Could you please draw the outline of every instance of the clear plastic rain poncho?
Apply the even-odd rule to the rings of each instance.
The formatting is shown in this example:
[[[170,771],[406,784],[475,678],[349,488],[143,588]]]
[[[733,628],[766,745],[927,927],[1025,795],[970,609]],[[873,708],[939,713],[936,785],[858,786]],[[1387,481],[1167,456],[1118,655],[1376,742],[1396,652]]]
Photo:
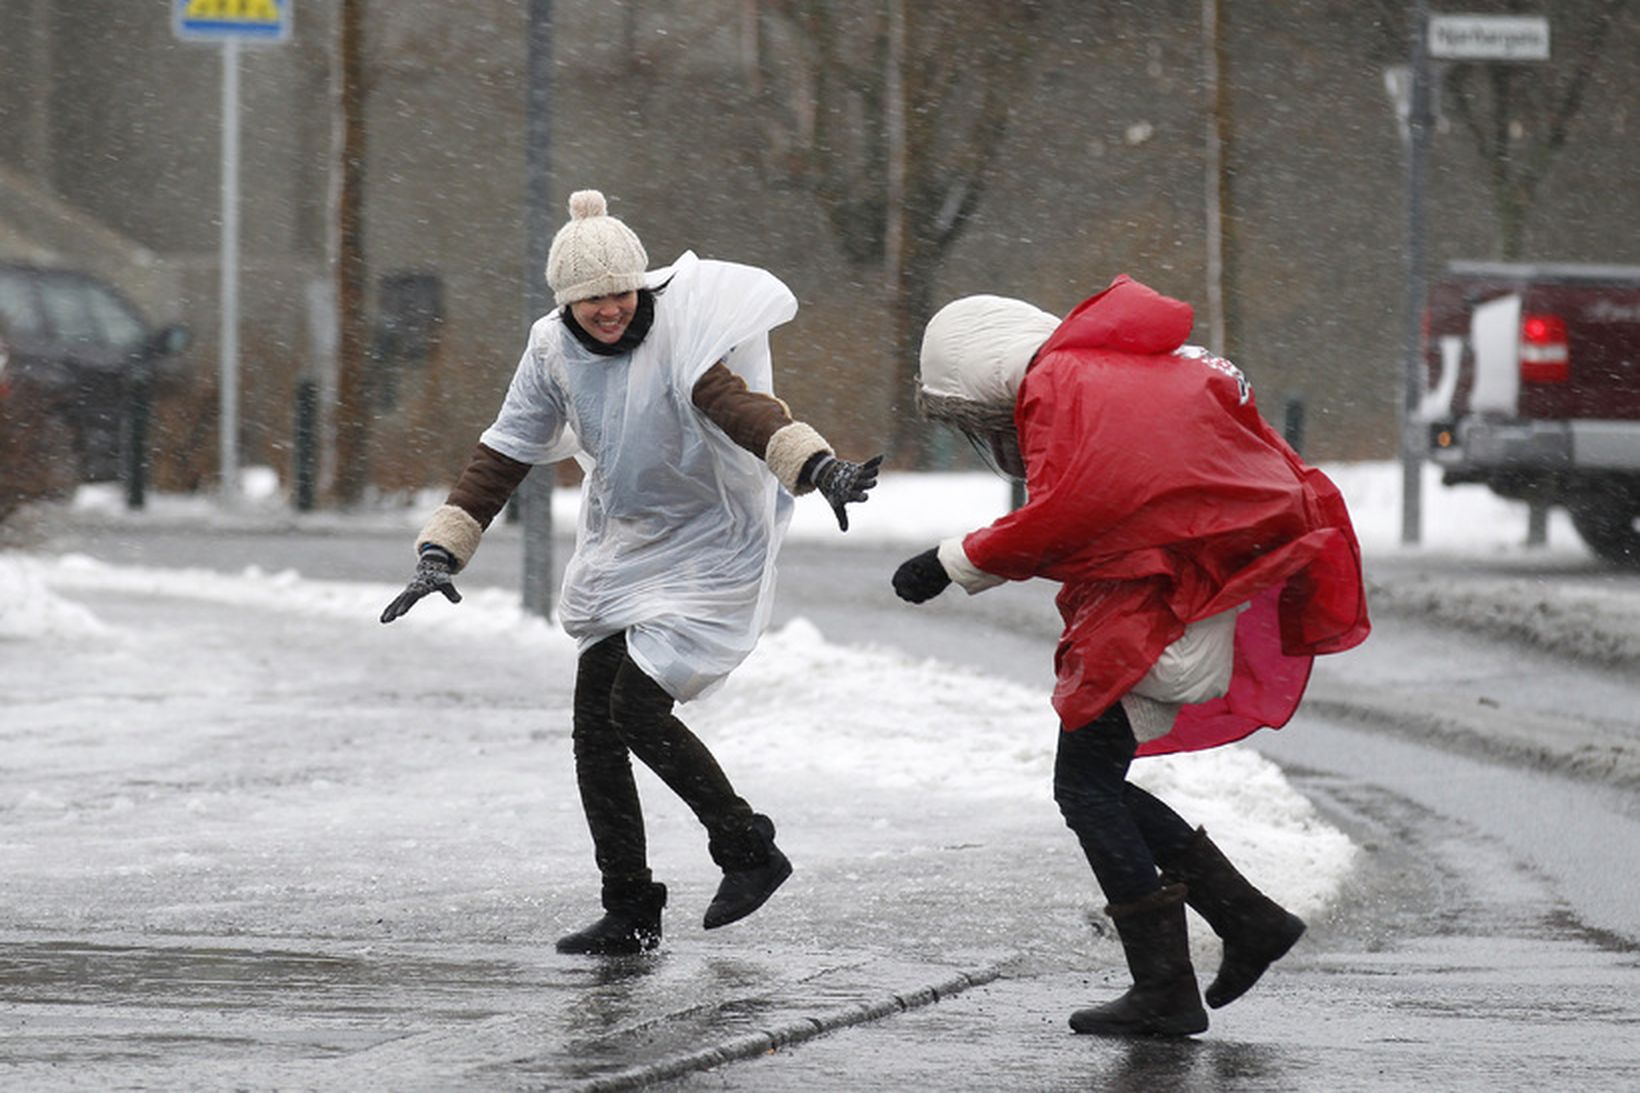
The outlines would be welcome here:
[[[712,689],[751,652],[770,614],[775,576],[773,563],[794,503],[762,461],[732,441],[693,406],[692,387],[720,359],[756,392],[773,393],[768,331],[795,316],[797,303],[789,289],[770,273],[753,267],[698,258],[688,251],[673,266],[645,274],[649,287],[667,286],[656,300],[653,326],[634,352],[615,357],[594,355],[573,338],[556,311],[536,321],[499,415],[480,442],[513,459],[540,465],[575,456],[585,471],[575,551],[566,567],[559,607],[561,623],[582,650],[613,633],[628,631],[627,648],[636,663],[680,702]]]

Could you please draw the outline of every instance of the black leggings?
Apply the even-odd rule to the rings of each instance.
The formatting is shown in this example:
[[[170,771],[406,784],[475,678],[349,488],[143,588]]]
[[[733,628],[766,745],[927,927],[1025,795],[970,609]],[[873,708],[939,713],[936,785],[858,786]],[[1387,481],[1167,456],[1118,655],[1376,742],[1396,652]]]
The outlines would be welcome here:
[[[574,694],[573,749],[580,795],[594,845],[595,859],[607,889],[646,885],[651,881],[642,812],[630,761],[634,754],[689,806],[707,830],[713,858],[721,864],[751,830],[752,809],[736,792],[707,747],[672,712],[674,699],[640,669],[627,652],[624,633],[611,636],[588,649],[580,656]]]
[[[1194,830],[1173,810],[1150,793],[1124,780],[1138,745],[1120,704],[1116,704],[1094,721],[1074,731],[1060,733],[1054,773],[1054,795],[1067,824],[1076,835],[1108,903],[1125,905],[1150,893],[1160,885],[1157,862],[1168,860],[1188,847]]]

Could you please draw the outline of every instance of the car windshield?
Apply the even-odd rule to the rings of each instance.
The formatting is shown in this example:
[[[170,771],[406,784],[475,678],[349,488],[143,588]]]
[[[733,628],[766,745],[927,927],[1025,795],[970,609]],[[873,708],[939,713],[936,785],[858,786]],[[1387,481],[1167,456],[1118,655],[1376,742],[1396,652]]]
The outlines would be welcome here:
[[[100,286],[73,278],[45,278],[40,283],[41,302],[51,328],[59,340],[108,346],[129,351],[139,348],[143,337],[143,326],[121,301]]]
[[[42,322],[36,308],[32,305],[30,285],[26,278],[16,273],[0,270],[0,327],[15,337],[30,338],[43,336]]]

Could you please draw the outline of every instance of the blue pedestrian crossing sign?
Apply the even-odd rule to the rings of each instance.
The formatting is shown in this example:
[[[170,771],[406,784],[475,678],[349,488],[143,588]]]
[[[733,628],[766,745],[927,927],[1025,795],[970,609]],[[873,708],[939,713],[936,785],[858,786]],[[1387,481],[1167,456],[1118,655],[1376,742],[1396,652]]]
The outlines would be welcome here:
[[[173,0],[173,29],[176,37],[183,40],[212,41],[238,40],[252,42],[270,42],[283,41],[290,38],[293,0]]]

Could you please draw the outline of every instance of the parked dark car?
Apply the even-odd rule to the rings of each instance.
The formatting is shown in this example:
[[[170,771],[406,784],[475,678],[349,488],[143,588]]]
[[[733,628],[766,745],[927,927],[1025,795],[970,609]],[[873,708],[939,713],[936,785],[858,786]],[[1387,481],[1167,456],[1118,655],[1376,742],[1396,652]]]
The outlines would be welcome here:
[[[80,271],[0,263],[0,353],[6,360],[0,379],[0,397],[23,400],[62,421],[79,482],[105,481],[120,477],[122,436],[130,409],[181,380],[181,365],[176,356],[189,344],[189,330],[178,323],[154,328],[121,292],[104,280]]]

